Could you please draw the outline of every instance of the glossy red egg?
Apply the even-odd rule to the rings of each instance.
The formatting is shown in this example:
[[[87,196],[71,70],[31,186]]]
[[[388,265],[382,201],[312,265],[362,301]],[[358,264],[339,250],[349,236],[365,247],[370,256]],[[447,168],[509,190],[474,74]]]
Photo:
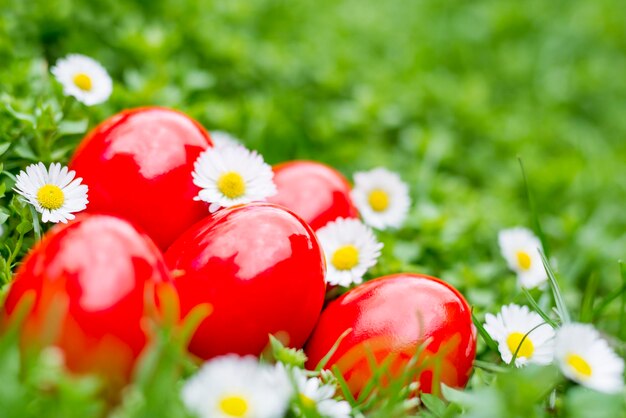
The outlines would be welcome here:
[[[315,230],[340,217],[347,218],[358,218],[358,212],[350,197],[350,186],[344,176],[336,170],[321,163],[310,161],[291,161],[273,166],[275,176],[274,181],[277,187],[278,193],[267,200],[286,207],[300,216]]]
[[[69,165],[89,188],[89,204],[86,211],[115,214],[129,220],[143,228],[163,250],[189,227],[207,215],[207,207],[205,203],[192,200],[199,192],[192,179],[193,164],[200,153],[212,144],[209,134],[198,123],[182,113],[164,108],[149,107],[124,111],[104,121],[90,132],[80,144]]]
[[[183,315],[198,304],[208,303],[213,307],[211,315],[202,322],[192,339],[189,348],[191,352],[205,359],[228,353],[259,355],[268,343],[268,334],[276,335],[290,346],[301,347],[309,336],[318,318],[323,305],[325,290],[325,265],[322,251],[312,230],[303,220],[284,208],[269,203],[254,203],[220,210],[197,224],[172,244],[165,255],[166,262],[173,272]]]
[[[353,394],[357,396],[372,378],[373,371],[368,360],[368,355],[373,355],[379,365],[389,360],[391,377],[397,376],[406,366],[420,345],[426,344],[418,363],[424,368],[419,378],[421,392],[433,392],[433,370],[441,370],[437,374],[438,380],[451,387],[463,387],[469,379],[476,350],[476,331],[472,321],[470,308],[461,294],[449,284],[433,277],[407,273],[383,277],[359,285],[328,305],[324,310],[316,327],[305,348],[308,359],[307,368],[314,369],[346,330],[351,329],[325,367],[331,369],[335,364],[344,376]]]
[[[20,330],[22,345],[26,350],[55,346],[63,351],[66,366],[71,372],[100,374],[112,387],[119,387],[128,381],[135,361],[146,344],[147,336],[142,326],[145,316],[145,301],[150,293],[172,281],[159,250],[149,237],[124,220],[108,215],[92,215],[82,214],[69,224],[56,226],[32,249],[17,272],[3,307],[3,325],[7,324],[24,294],[34,294],[34,303]]]

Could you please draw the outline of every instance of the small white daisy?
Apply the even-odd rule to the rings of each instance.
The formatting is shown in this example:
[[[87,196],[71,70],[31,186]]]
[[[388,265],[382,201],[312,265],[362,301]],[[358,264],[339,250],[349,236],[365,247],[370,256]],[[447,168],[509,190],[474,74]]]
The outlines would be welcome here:
[[[521,227],[517,227],[500,231],[498,235],[498,240],[501,252],[507,263],[510,269],[517,273],[519,285],[525,288],[532,288],[546,284],[548,277],[539,251],[542,247],[540,240],[528,229]]]
[[[201,153],[194,164],[193,183],[202,189],[194,199],[204,201],[211,204],[209,208],[210,212],[214,212],[221,207],[227,207],[255,201],[263,201],[268,197],[276,194],[277,190],[273,180],[274,174],[271,167],[265,163],[261,155],[242,146],[238,145],[221,148],[211,147]]]
[[[212,359],[204,364],[199,371],[184,384],[181,395],[183,401],[187,408],[201,418],[279,418],[283,417],[288,407],[289,400],[292,392],[288,384],[280,384],[281,380],[274,378],[275,370],[272,366],[260,364],[256,358],[251,356],[241,357],[233,354]]]
[[[88,106],[95,105],[106,101],[112,93],[112,81],[107,71],[103,68],[101,64],[89,57],[78,54],[70,54],[56,62],[56,65],[51,68],[51,72],[55,77],[63,86],[64,94],[75,97],[78,100]]]
[[[402,181],[399,175],[384,168],[377,168],[367,172],[357,172],[354,176],[354,187],[351,193],[352,198],[365,223],[377,229],[396,228],[400,227],[405,220],[411,203],[407,184]]]
[[[235,146],[240,146],[242,145],[240,140],[231,134],[227,132],[223,131],[211,131],[210,136],[215,148],[219,148]]]
[[[84,210],[88,202],[88,186],[81,184],[83,178],[75,178],[75,171],[68,171],[67,167],[57,163],[51,164],[48,170],[42,162],[29,166],[18,174],[14,190],[21,195],[41,213],[43,222],[64,223],[75,218],[74,213]]]
[[[585,386],[598,391],[609,393],[620,392],[623,388],[624,360],[615,353],[592,325],[577,323],[569,323],[562,326],[557,332],[555,346],[555,358],[565,376]]]
[[[379,242],[370,228],[357,219],[345,218],[339,218],[328,223],[317,231],[316,234],[325,254],[328,265],[326,279],[327,283],[347,287],[353,283],[357,284],[362,282],[362,278],[366,271],[377,263],[383,244]]]
[[[315,411],[321,416],[325,418],[350,418],[351,408],[347,401],[340,401],[333,399],[336,390],[334,386],[330,384],[323,384],[319,378],[315,377],[308,378],[302,369],[291,368],[294,383],[295,383],[296,394],[302,407],[307,411]],[[304,416],[308,416],[305,412]]]
[[[512,361],[514,353],[518,352],[514,363],[518,368],[528,363],[543,364],[549,364],[553,361],[554,339],[555,331],[535,312],[531,311],[525,306],[512,304],[503,306],[498,315],[486,314],[484,328],[498,344],[498,349],[503,360],[508,364]]]

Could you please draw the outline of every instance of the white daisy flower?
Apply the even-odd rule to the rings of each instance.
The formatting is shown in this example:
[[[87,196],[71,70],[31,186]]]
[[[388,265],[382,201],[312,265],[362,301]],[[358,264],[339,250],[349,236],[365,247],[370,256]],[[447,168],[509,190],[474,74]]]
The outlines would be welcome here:
[[[357,284],[362,282],[362,278],[366,271],[377,263],[383,244],[379,242],[370,228],[357,219],[345,218],[339,218],[328,223],[316,232],[317,237],[323,249],[328,264],[327,269],[326,282],[332,285],[349,286],[353,283]]]
[[[219,148],[235,146],[242,146],[241,142],[238,138],[231,134],[227,132],[223,131],[211,131],[210,136],[215,148]]]
[[[88,106],[95,105],[106,101],[112,93],[112,81],[107,71],[98,62],[91,58],[80,54],[70,54],[56,62],[56,65],[51,68],[51,72],[55,77],[63,86],[64,94],[75,97],[78,100]]]
[[[384,168],[377,168],[367,172],[357,172],[354,176],[354,187],[350,194],[365,223],[377,229],[396,228],[400,227],[405,220],[411,203],[407,184],[402,181],[399,175]]]
[[[21,195],[42,214],[42,222],[64,223],[75,218],[74,213],[84,210],[88,202],[88,186],[81,184],[83,178],[75,178],[75,171],[68,171],[67,167],[57,163],[51,164],[48,170],[42,162],[29,166],[18,174],[14,190]]]
[[[330,384],[323,384],[319,378],[315,377],[308,378],[302,369],[291,368],[292,374],[297,396],[302,407],[308,411],[315,411],[321,416],[325,418],[350,418],[351,408],[347,401],[340,401],[333,399],[336,390],[334,386]]]
[[[236,355],[227,355],[212,359],[204,364],[199,371],[184,384],[181,395],[183,401],[187,408],[201,418],[279,418],[283,417],[287,409],[292,392],[287,384],[278,384],[281,380],[273,378],[276,373],[273,367],[261,364],[252,356],[240,357]]]
[[[271,167],[265,163],[261,155],[242,146],[238,145],[221,148],[211,147],[201,153],[194,164],[193,183],[202,189],[194,199],[211,203],[209,208],[210,212],[214,212],[221,207],[227,207],[255,201],[263,201],[268,197],[276,194],[277,190],[273,180],[274,174]]]
[[[520,367],[528,363],[543,364],[549,364],[553,361],[555,331],[535,312],[531,311],[525,306],[511,304],[502,307],[498,315],[486,314],[484,328],[498,344],[498,349],[503,360],[507,363],[511,362],[516,351],[515,366]]]
[[[540,240],[528,229],[521,227],[517,227],[500,231],[498,236],[498,240],[501,252],[507,263],[510,269],[517,273],[520,286],[526,288],[531,288],[544,285],[548,279],[539,250],[542,248]]]
[[[598,391],[609,393],[616,393],[622,391],[624,384],[623,378],[624,368],[624,360],[615,353],[592,325],[577,323],[569,323],[562,326],[557,332],[555,346],[555,359],[565,376],[585,386]]]

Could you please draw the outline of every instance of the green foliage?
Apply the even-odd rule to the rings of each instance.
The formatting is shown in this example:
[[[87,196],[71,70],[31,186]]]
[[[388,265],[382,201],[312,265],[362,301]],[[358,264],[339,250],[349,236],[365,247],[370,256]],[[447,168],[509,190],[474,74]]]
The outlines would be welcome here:
[[[458,287],[473,307],[478,326],[486,314],[510,302],[530,305],[554,325],[567,318],[592,322],[602,331],[617,337],[612,343],[622,357],[626,351],[626,270],[618,261],[626,258],[626,178],[623,174],[626,151],[626,15],[621,0],[483,0],[467,2],[448,0],[385,1],[281,0],[127,0],[0,0],[0,295],[5,293],[18,263],[49,225],[39,225],[33,210],[12,192],[17,172],[35,161],[66,163],[85,132],[120,109],[151,104],[180,108],[209,128],[233,132],[272,163],[298,158],[320,160],[347,174],[381,165],[396,171],[409,183],[414,204],[404,228],[378,234],[385,246],[379,263],[369,277],[408,270],[438,276]],[[624,412],[624,395],[609,396],[564,384],[552,368],[527,368],[520,370],[500,367],[495,346],[478,327],[486,341],[479,341],[477,367],[466,392],[445,391],[449,403],[431,396],[421,398],[425,408],[407,410],[393,391],[380,396],[366,412],[372,416],[480,417],[619,416]],[[97,381],[63,375],[55,364],[53,351],[22,359],[14,332],[0,336],[0,416],[102,416],[106,408],[96,400]],[[195,368],[168,327],[163,327],[137,372],[135,381],[113,417],[187,416],[177,396],[182,376]],[[517,224],[532,227],[541,236],[550,265],[559,316],[546,292],[520,291],[497,250],[497,231]],[[114,78],[114,95],[103,105],[87,107],[64,95],[48,70],[57,59],[75,51],[98,59]],[[304,361],[300,353],[274,347],[275,358],[297,366]]]
[[[72,417],[99,416],[104,410],[104,402],[98,398],[100,383],[95,377],[72,377],[63,372],[63,354],[56,349],[50,347],[39,352],[25,354],[19,349],[17,329],[32,306],[32,298],[24,298],[23,302],[17,307],[13,322],[8,327],[0,338],[0,376],[2,376],[3,389],[0,393],[0,403],[3,417],[12,418],[34,418],[44,416]]]
[[[186,355],[186,347],[193,333],[201,321],[210,314],[210,309],[204,305],[197,305],[185,318],[183,325],[176,325],[177,320],[180,316],[180,309],[176,295],[172,293],[170,289],[166,288],[161,294],[160,300],[163,306],[161,320],[152,324],[152,331],[155,335],[150,346],[143,353],[135,370],[134,383],[124,395],[122,402],[111,415],[112,418],[146,418],[160,416],[175,418],[185,418],[190,416],[183,406],[179,394],[180,381],[182,372],[185,368],[193,370],[195,366]]]
[[[273,359],[277,362],[279,362],[292,367],[303,368],[307,358],[303,351],[297,349],[286,347],[276,338],[270,334],[270,345]]]
[[[481,417],[485,418],[490,417],[547,417],[551,415],[551,405],[547,405],[546,399],[559,381],[560,377],[556,370],[551,367],[542,367],[531,366],[521,369],[515,369],[499,374],[491,386],[463,392],[448,388],[444,388],[444,396],[449,400],[458,404],[467,409],[465,416],[476,418]]]
[[[565,397],[564,408],[567,416],[573,418],[581,418],[585,417],[604,418],[622,417],[626,416],[626,405],[622,395],[612,395],[600,394],[581,387],[575,387],[570,390]]]

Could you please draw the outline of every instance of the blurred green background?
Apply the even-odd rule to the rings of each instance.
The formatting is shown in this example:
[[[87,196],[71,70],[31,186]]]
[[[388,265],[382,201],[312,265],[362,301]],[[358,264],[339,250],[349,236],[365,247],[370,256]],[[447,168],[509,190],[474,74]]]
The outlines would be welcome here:
[[[590,276],[598,281],[598,295],[607,295],[621,285],[618,262],[626,253],[626,13],[623,0],[480,0],[293,1],[107,0],[3,0],[0,28],[0,142],[11,143],[1,157],[6,169],[15,173],[35,159],[66,161],[82,133],[80,120],[88,119],[90,127],[123,108],[154,104],[174,107],[189,113],[209,129],[228,130],[262,153],[270,164],[295,158],[320,160],[336,167],[346,175],[381,165],[396,171],[410,184],[415,205],[405,229],[380,235],[387,247],[374,275],[406,270],[435,274],[459,286],[480,313],[510,301],[525,302],[497,249],[497,230],[518,225],[534,227],[518,158],[523,160],[541,224],[569,306],[576,314]],[[64,103],[60,87],[49,73],[49,66],[68,53],[81,53],[99,60],[114,78],[114,93],[107,103],[91,108]],[[65,105],[67,119],[80,122],[61,128],[53,122],[27,125],[6,107],[41,118]],[[55,139],[55,152],[32,156],[20,146],[43,132]],[[623,334],[617,303],[604,312],[603,330]],[[590,310],[582,318],[589,321],[593,316]]]

